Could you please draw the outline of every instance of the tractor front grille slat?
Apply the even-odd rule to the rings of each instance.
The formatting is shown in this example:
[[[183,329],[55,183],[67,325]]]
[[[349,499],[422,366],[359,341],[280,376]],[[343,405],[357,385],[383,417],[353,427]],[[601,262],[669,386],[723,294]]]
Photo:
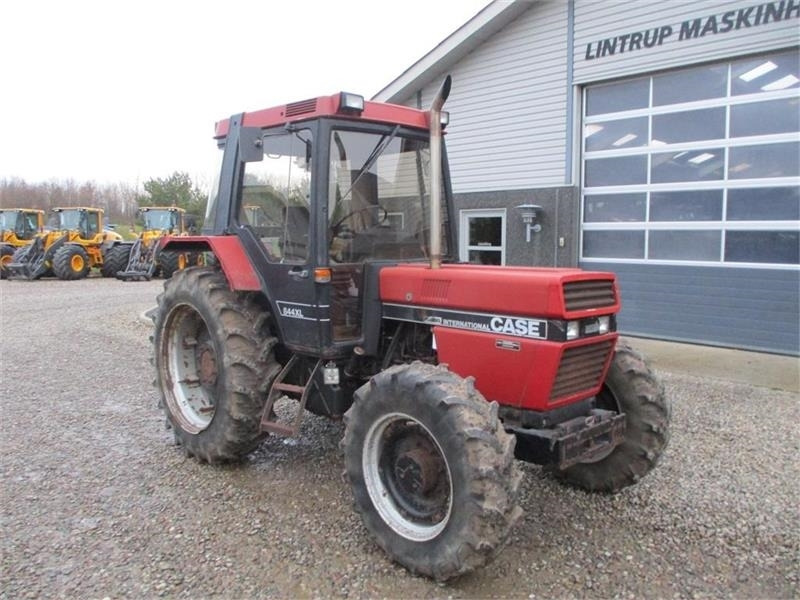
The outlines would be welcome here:
[[[565,306],[567,311],[571,311],[612,306],[616,303],[616,299],[612,280],[586,280],[580,281],[568,282],[564,284],[563,291]]]
[[[613,347],[613,341],[608,340],[599,343],[569,348],[564,351],[550,395],[550,401],[564,398],[579,392],[595,388],[600,384],[606,362]]]

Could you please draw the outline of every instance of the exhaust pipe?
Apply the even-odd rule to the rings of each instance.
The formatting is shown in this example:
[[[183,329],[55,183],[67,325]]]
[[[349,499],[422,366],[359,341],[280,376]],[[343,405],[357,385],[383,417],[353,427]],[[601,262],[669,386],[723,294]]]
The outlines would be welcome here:
[[[430,125],[431,186],[430,201],[430,269],[437,269],[441,267],[442,248],[441,231],[441,197],[442,175],[442,137],[441,110],[450,92],[452,79],[449,74],[443,82],[432,102],[429,113]]]

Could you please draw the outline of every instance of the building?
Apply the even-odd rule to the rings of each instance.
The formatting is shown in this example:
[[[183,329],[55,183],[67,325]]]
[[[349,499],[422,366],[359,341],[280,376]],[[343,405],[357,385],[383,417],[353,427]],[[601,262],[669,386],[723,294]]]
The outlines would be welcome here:
[[[374,99],[426,108],[446,73],[453,75],[453,88],[445,108],[451,116],[447,139],[459,230],[459,253],[462,260],[513,265],[576,266],[617,272],[622,290],[621,330],[627,334],[800,355],[800,153],[800,0],[672,0],[496,0],[379,92]],[[530,223],[531,212],[525,205],[537,205],[535,222]]]

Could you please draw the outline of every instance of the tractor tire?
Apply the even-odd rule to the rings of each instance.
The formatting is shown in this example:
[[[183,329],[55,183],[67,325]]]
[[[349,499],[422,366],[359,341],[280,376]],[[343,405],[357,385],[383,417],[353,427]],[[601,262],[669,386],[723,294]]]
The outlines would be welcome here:
[[[581,463],[555,473],[558,479],[588,491],[614,493],[637,482],[656,466],[668,443],[671,408],[661,383],[652,371],[644,357],[625,344],[618,344],[604,385],[596,400],[598,408],[620,412],[626,414],[626,428],[623,442],[612,450],[608,455],[591,462]]]
[[[487,563],[502,549],[522,511],[516,504],[521,475],[514,462],[515,438],[505,432],[498,418],[496,403],[488,403],[474,387],[471,380],[462,378],[443,367],[416,362],[391,368],[378,374],[356,392],[354,403],[345,415],[346,430],[343,442],[347,477],[353,489],[356,510],[378,543],[391,558],[413,572],[443,581],[467,573]]]
[[[239,460],[256,448],[265,436],[259,428],[268,389],[281,367],[276,361],[272,350],[277,340],[269,329],[269,313],[256,303],[251,295],[231,291],[223,274],[216,268],[196,268],[180,271],[164,284],[164,292],[158,297],[158,310],[155,317],[154,352],[156,383],[167,418],[167,425],[173,429],[176,444],[183,447],[185,454],[209,463],[219,463]]]
[[[62,280],[76,280],[85,278],[88,274],[90,270],[90,262],[88,254],[81,246],[74,244],[66,244],[55,252],[53,259],[52,267],[53,271],[58,278]]]
[[[12,262],[12,258],[15,252],[16,248],[9,244],[0,244],[0,279],[7,279],[6,264]]]
[[[129,244],[122,244],[111,247],[104,255],[103,260],[103,264],[101,268],[101,273],[103,277],[116,277],[117,273],[126,270],[130,259],[130,254],[132,246]]]
[[[160,268],[161,276],[165,279],[171,278],[175,272],[181,270],[187,266],[184,255],[180,253],[171,251],[161,251],[157,256],[158,264]]]

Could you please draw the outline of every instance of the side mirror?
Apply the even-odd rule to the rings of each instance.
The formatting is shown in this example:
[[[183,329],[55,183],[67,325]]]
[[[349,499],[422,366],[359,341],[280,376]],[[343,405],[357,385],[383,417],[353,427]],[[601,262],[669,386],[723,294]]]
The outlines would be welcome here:
[[[259,162],[263,160],[263,149],[262,132],[260,128],[254,127],[241,127],[239,135],[239,154],[241,162]]]

